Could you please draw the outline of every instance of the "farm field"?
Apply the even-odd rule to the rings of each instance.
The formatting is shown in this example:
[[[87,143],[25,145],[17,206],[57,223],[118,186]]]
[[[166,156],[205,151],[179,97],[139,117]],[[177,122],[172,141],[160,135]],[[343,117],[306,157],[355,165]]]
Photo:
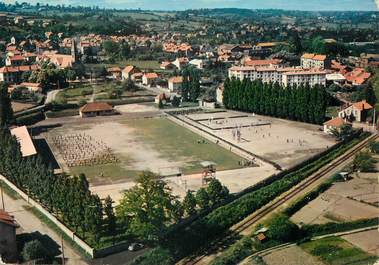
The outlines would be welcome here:
[[[296,223],[317,224],[321,224],[329,222],[333,222],[352,221],[362,219],[374,218],[378,216],[379,210],[377,206],[379,191],[379,186],[377,178],[377,173],[357,173],[352,176],[354,178],[346,182],[337,182],[330,188],[297,212],[290,219]]]
[[[210,160],[216,163],[218,170],[224,170],[240,168],[239,163],[242,158],[186,129],[164,118],[153,118],[151,119],[121,120],[116,122],[108,121],[97,123],[93,123],[66,125],[62,127],[51,130],[47,136],[48,143],[49,141],[49,135],[73,135],[78,134],[91,136],[95,141],[102,141],[106,146],[110,148],[115,155],[119,159],[119,163],[83,166],[77,166],[69,167],[69,171],[74,174],[85,173],[92,185],[98,185],[115,183],[119,182],[132,181],[142,170],[150,170],[162,175],[171,175],[175,174],[179,171],[185,174],[201,173],[201,169],[200,162]],[[60,164],[66,164],[62,159],[59,161],[59,152],[53,150],[54,154],[58,153],[57,159]]]
[[[343,265],[347,264],[352,265],[362,265],[373,264],[377,261],[377,257],[369,254],[360,249],[343,239],[338,237],[331,237],[309,242],[300,245],[302,249],[308,253],[321,259],[325,264],[334,265]]]

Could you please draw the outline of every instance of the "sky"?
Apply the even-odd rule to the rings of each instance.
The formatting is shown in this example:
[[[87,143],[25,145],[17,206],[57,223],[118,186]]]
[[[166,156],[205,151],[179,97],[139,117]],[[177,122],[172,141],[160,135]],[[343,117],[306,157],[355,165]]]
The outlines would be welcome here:
[[[87,5],[91,6],[95,5],[107,8],[134,9],[138,8],[150,10],[179,10],[205,8],[220,8],[229,7],[255,9],[266,9],[270,8],[279,9],[306,10],[362,10],[379,11],[379,0],[28,0],[24,0],[27,2],[34,3],[39,2],[41,3],[73,5]],[[14,2],[14,0],[4,0],[9,3]]]

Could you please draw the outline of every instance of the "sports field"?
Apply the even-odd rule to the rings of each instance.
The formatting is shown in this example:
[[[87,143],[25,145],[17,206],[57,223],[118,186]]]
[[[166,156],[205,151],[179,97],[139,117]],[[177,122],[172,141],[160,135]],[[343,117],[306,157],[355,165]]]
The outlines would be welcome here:
[[[214,161],[217,165],[217,170],[224,170],[240,168],[239,162],[244,159],[192,132],[172,122],[165,118],[155,118],[135,119],[127,119],[119,121],[110,121],[96,123],[76,124],[65,125],[50,131],[48,135],[66,135],[83,134],[91,136],[94,141],[100,141],[110,148],[119,161],[118,163],[83,166],[65,167],[73,174],[85,173],[92,185],[99,185],[131,181],[143,170],[149,170],[165,176],[168,176],[180,172],[187,174],[200,173],[202,169],[199,162],[206,161]],[[64,164],[63,159],[59,159],[59,152],[53,149],[59,163]]]

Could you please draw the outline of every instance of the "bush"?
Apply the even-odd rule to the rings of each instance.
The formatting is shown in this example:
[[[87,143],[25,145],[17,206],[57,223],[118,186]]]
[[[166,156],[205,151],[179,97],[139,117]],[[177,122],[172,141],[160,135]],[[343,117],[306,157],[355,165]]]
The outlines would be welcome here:
[[[21,116],[16,119],[16,124],[20,126],[23,125],[31,125],[36,123],[45,119],[45,117],[43,113],[41,112],[36,112],[38,113],[28,114],[30,115]]]
[[[375,169],[375,160],[369,152],[359,152],[355,157],[353,161],[353,166],[355,170],[358,170],[362,172],[373,172]]]
[[[132,265],[157,265],[155,264],[164,265],[171,265],[175,263],[172,257],[171,256],[169,251],[159,247],[151,250],[143,255],[136,258],[131,264]]]
[[[268,223],[269,229],[267,233],[267,237],[271,240],[277,241],[280,242],[288,242],[293,241],[298,239],[300,235],[300,231],[297,225],[290,221],[288,217],[284,215],[277,215]]]
[[[25,244],[21,254],[24,260],[24,261],[41,260],[48,260],[52,258],[50,256],[48,251],[42,244],[39,240],[32,240],[34,241],[30,241]]]
[[[311,252],[312,255],[317,256],[321,256],[325,255],[329,253],[334,253],[339,251],[343,249],[340,247],[329,244],[324,244],[326,245],[319,245],[314,248]]]
[[[327,234],[335,233],[352,230],[354,229],[358,229],[366,227],[378,225],[378,221],[377,217],[372,219],[367,219],[354,221],[350,222],[334,223],[319,224],[309,225],[303,225],[302,230],[309,236],[317,236]]]
[[[227,250],[222,254],[214,259],[210,264],[211,265],[229,265],[238,264],[240,261],[253,253],[252,242],[252,240],[248,237],[244,237]]]

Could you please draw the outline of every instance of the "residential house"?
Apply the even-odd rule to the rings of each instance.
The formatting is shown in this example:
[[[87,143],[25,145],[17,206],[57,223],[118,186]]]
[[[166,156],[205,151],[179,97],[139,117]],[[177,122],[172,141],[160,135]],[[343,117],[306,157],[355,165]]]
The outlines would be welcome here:
[[[171,92],[176,92],[181,90],[183,81],[183,77],[181,76],[177,76],[170,78],[168,81],[168,87]]]
[[[368,54],[362,53],[358,61],[357,66],[363,68],[370,67],[379,67],[379,54]]]
[[[335,117],[337,118],[332,118],[332,119],[324,123],[324,127],[323,131],[327,134],[332,134],[334,130],[338,130],[344,125],[348,123],[344,120],[344,119],[340,117]]]
[[[108,68],[107,71],[110,76],[114,79],[121,79],[122,73],[121,69],[118,67],[110,67],[112,68]]]
[[[0,210],[0,261],[7,263],[16,263],[18,258],[17,246],[16,235],[16,230],[18,226],[13,216],[12,216],[7,212],[3,210]]]
[[[167,70],[173,70],[177,67],[174,64],[168,61],[165,61],[161,63],[160,68],[160,69]]]
[[[373,106],[372,106],[365,100],[358,102],[352,104],[338,113],[338,117],[351,121],[364,122],[368,117],[368,112],[373,109]]]
[[[81,118],[90,117],[103,116],[112,115],[114,114],[114,110],[112,106],[107,103],[103,102],[92,102],[85,105],[79,109],[79,114]]]
[[[189,61],[189,65],[193,65],[194,66],[198,69],[203,69],[207,66],[209,61],[206,61],[202,59],[194,59]]]
[[[141,73],[141,72],[137,67],[130,65],[128,66],[126,66],[122,71],[122,80],[126,80],[130,78],[131,78],[132,75],[137,73]]]
[[[17,85],[12,85],[8,87],[8,92],[10,93],[15,89],[22,87],[26,88],[28,92],[37,93],[42,93],[43,89],[41,84],[39,83],[24,82]]]
[[[354,86],[359,86],[365,84],[371,76],[371,73],[365,71],[365,69],[361,68],[356,68],[351,71],[352,72],[348,72],[343,76],[346,78],[347,82]]]
[[[0,82],[13,83],[19,83],[24,72],[31,72],[39,69],[39,65],[26,65],[22,66],[7,66],[0,68]]]
[[[21,55],[16,55],[12,56],[7,56],[5,61],[5,65],[8,66],[20,66],[24,64],[25,60],[25,58]]]
[[[142,78],[142,84],[147,86],[151,86],[158,78],[158,74],[153,72],[149,73],[145,73]]]
[[[177,59],[173,62],[171,63],[173,64],[180,70],[182,69],[188,64],[189,60],[187,57],[178,57],[180,58],[175,58]]]
[[[306,53],[302,55],[301,60],[301,67],[306,68],[312,68],[329,69],[331,66],[331,62],[327,57],[326,55],[323,55]]]

